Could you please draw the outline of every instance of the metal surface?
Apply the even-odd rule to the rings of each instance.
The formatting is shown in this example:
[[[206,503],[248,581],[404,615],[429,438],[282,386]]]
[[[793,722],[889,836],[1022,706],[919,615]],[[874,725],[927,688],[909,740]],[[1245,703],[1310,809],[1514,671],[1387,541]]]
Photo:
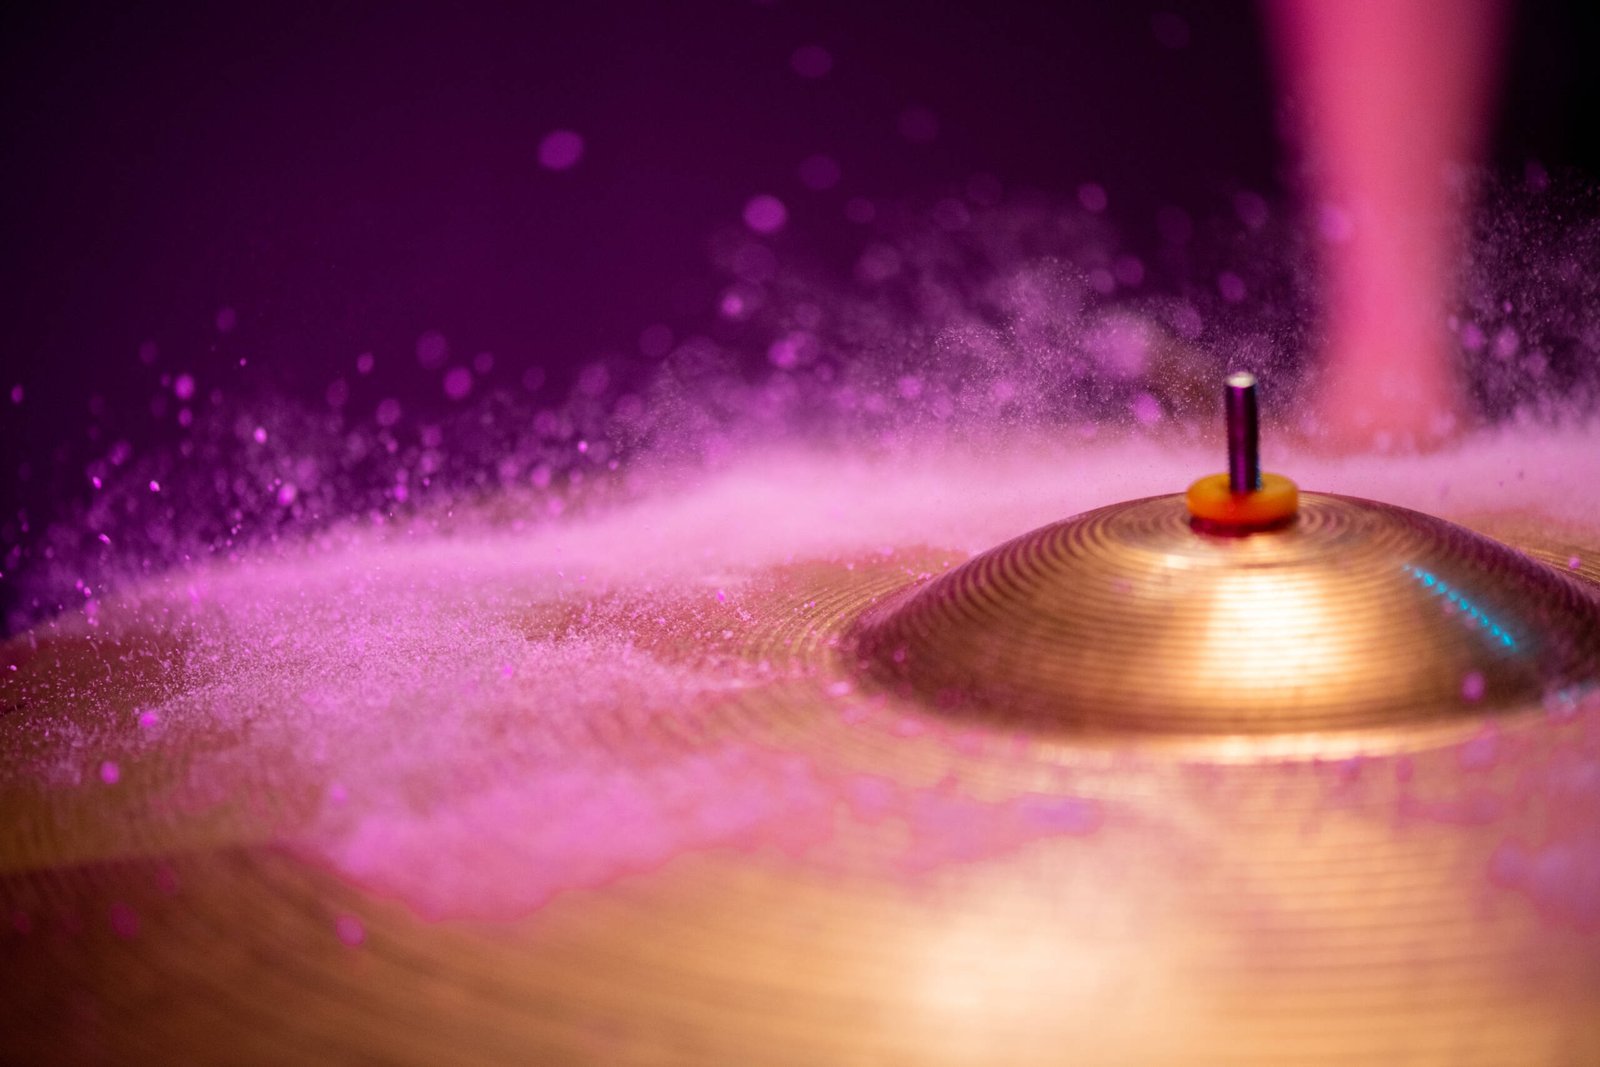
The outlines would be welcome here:
[[[1114,505],[1026,534],[865,615],[857,635],[865,674],[946,712],[1052,732],[1270,733],[1340,730],[1467,716],[1534,705],[1547,690],[1600,677],[1600,603],[1579,583],[1466,529],[1416,512],[1355,499],[1308,493],[1292,526],[1242,537],[1210,536],[1191,529],[1183,499],[1173,496]]]
[[[32,634],[5,650],[19,669],[0,679],[0,782],[8,818],[0,822],[0,1058],[17,1062],[918,1064],[1061,1063],[1591,1063],[1600,1060],[1600,919],[1584,891],[1600,837],[1600,707],[1581,695],[1552,705],[1537,683],[1592,662],[1597,550],[1550,545],[1534,560],[1423,516],[1312,495],[1296,532],[1224,542],[1186,540],[1172,500],[1132,503],[1049,528],[965,564],[959,554],[909,550],[779,568],[747,578],[738,633],[707,637],[704,586],[653,595],[638,647],[655,662],[704,665],[741,680],[647,750],[607,726],[620,710],[597,703],[569,755],[619,748],[618,768],[693,767],[696,752],[780,753],[841,799],[809,845],[781,837],[677,852],[609,883],[571,891],[524,915],[433,919],[310,861],[300,845],[322,787],[318,758],[231,761],[228,797],[271,797],[271,804],[180,805],[174,792],[207,754],[248,744],[195,719],[165,723],[161,743],[127,755],[116,787],[37,772],[83,735],[111,744],[140,703],[204,654],[157,603],[129,623],[108,607],[97,631]],[[968,682],[981,665],[987,675],[1083,699],[1096,713],[1062,730],[1061,707],[1037,705],[1020,724],[988,706],[943,707],[928,670]],[[915,691],[868,682],[846,636],[863,613],[913,644]],[[1518,644],[1504,654],[1412,571],[1443,575]],[[491,838],[467,868],[430,856],[431,878],[526,877]],[[529,598],[528,632],[582,628],[580,605]],[[1241,751],[1223,730],[1339,729],[1338,736],[1257,732],[1285,748]],[[340,916],[360,915],[365,941],[354,948],[335,935]],[[1462,701],[1462,672],[1483,671],[1483,695]],[[455,782],[413,803],[447,807]]]
[[[1235,493],[1254,491],[1261,487],[1261,471],[1259,453],[1259,422],[1256,378],[1248,372],[1238,372],[1228,376],[1225,382],[1225,401],[1228,444],[1229,489]]]

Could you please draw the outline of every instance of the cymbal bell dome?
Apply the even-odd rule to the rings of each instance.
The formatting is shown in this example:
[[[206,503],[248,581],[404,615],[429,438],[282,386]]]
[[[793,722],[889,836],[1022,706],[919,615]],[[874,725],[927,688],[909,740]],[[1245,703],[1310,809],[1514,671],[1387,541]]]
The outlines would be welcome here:
[[[1454,524],[1407,509],[1341,496],[1304,493],[1297,519],[1285,528],[1234,537],[1195,531],[1181,495],[1111,505],[1025,534],[868,610],[854,628],[855,647],[863,674],[949,713],[1067,733],[1144,732],[1254,734],[1355,729],[1526,708],[1553,689],[1600,678],[1600,600],[1588,586],[1516,551]]]

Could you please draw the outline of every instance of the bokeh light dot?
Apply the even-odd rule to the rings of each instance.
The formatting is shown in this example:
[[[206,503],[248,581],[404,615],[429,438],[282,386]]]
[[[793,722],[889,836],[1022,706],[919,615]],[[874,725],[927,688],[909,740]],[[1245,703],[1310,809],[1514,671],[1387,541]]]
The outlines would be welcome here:
[[[453,367],[444,374],[443,381],[443,389],[446,397],[454,401],[462,401],[471,393],[473,385],[473,374],[465,367]]]
[[[364,927],[360,920],[352,915],[345,914],[337,917],[335,921],[335,932],[340,941],[349,947],[357,947],[364,943],[366,935]]]
[[[749,229],[759,234],[772,234],[783,228],[788,218],[787,208],[777,197],[767,194],[762,194],[751,198],[746,204],[743,211],[743,219]]]
[[[569,169],[579,162],[585,150],[585,144],[583,138],[575,132],[559,128],[547,134],[541,141],[538,147],[538,158],[541,166],[551,171],[561,171]]]

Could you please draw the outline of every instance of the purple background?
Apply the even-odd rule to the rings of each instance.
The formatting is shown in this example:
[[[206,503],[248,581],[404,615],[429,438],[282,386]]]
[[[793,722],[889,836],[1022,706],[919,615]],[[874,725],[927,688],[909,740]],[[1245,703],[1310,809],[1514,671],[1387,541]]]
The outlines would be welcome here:
[[[4,308],[0,312],[5,391],[21,383],[26,399],[0,417],[0,536],[14,541],[23,506],[36,525],[83,491],[83,460],[105,446],[87,439],[91,396],[101,396],[108,430],[144,446],[173,431],[148,414],[156,374],[182,369],[234,391],[277,389],[312,402],[366,350],[378,357],[371,390],[352,396],[353,411],[385,394],[422,406],[445,404],[436,376],[416,373],[415,340],[425,330],[443,331],[458,357],[494,352],[492,383],[514,384],[528,366],[542,366],[560,397],[574,368],[601,352],[633,352],[642,326],[705,320],[715,291],[707,240],[757,192],[775,193],[791,207],[790,249],[842,268],[859,247],[860,231],[843,217],[845,199],[931,191],[984,172],[1064,198],[1089,179],[1110,191],[1112,216],[1138,244],[1162,204],[1193,206],[1242,185],[1275,198],[1291,187],[1259,21],[1253,4],[1118,1],[1027,5],[695,0],[670,3],[529,3],[465,7],[395,3],[47,5],[2,16]],[[1519,172],[1527,159],[1600,173],[1594,4],[1542,2],[1518,7],[1494,149],[1496,163]],[[553,173],[537,165],[538,140],[555,127],[581,132],[588,151],[573,170]],[[795,167],[815,151],[838,158],[845,178],[836,191],[802,189]],[[895,129],[906,106],[931,107],[942,127],[932,144],[910,144]],[[789,55],[806,43],[827,47],[835,65],[821,80],[797,76]],[[1188,41],[1177,49],[1159,40],[1162,11],[1181,17]],[[214,319],[220,307],[237,309],[238,327],[220,336]],[[161,349],[154,369],[136,356],[146,340]]]

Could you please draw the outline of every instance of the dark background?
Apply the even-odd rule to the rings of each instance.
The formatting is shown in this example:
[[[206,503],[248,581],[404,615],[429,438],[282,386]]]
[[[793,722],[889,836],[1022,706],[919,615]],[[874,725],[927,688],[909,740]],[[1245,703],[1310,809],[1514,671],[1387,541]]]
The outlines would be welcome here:
[[[958,184],[981,172],[1065,198],[1090,179],[1110,191],[1112,215],[1136,243],[1163,204],[1192,207],[1241,186],[1278,199],[1293,190],[1260,22],[1254,4],[1120,1],[1037,4],[692,1],[465,5],[305,3],[15,6],[0,18],[0,248],[0,395],[21,384],[23,403],[0,402],[0,532],[13,541],[80,492],[84,458],[105,447],[107,423],[140,448],[164,432],[148,410],[161,373],[192,372],[208,388],[280,390],[313,401],[365,351],[378,359],[369,392],[352,395],[352,411],[384,394],[443,405],[437,379],[416,374],[415,341],[425,329],[444,332],[456,359],[493,351],[491,382],[513,383],[536,365],[559,397],[576,366],[600,353],[634,351],[642,326],[706,316],[714,293],[707,239],[759,191],[780,195],[792,212],[784,239],[841,262],[859,239],[842,211],[849,196],[899,196]],[[1600,173],[1596,4],[1549,1],[1515,6],[1492,159],[1516,174],[1533,159],[1550,169]],[[581,132],[588,150],[574,169],[554,174],[537,166],[538,140],[555,127]],[[799,160],[818,151],[838,158],[845,178],[836,191],[809,193],[794,176]],[[897,135],[897,117],[908,105],[929,107],[941,121],[938,139],[919,145]],[[791,52],[813,42],[829,49],[835,64],[826,78],[802,79],[790,67]],[[235,308],[237,328],[219,334],[216,312]],[[149,366],[137,354],[151,340],[160,353]]]

